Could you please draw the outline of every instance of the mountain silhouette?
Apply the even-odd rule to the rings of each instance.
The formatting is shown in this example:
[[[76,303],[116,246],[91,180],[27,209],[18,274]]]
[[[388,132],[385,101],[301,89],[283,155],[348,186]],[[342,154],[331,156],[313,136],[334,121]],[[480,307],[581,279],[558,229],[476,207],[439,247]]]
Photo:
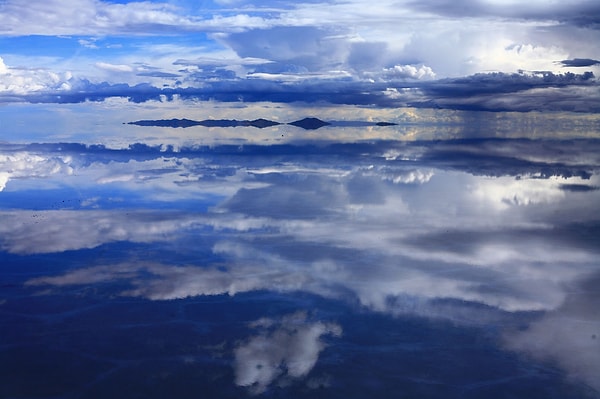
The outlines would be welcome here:
[[[281,123],[262,118],[251,120],[221,119],[208,119],[199,121],[188,119],[175,119],[149,120],[140,120],[126,123],[131,125],[146,126],[184,128],[195,126],[214,127],[246,127],[265,128],[283,124]],[[336,126],[393,126],[398,124],[389,122],[344,121],[339,121],[327,122],[314,117],[307,117],[302,119],[288,123],[286,124],[299,127],[306,130],[315,130],[327,125]]]
[[[150,120],[142,120],[130,122],[128,124],[143,126],[170,127],[178,128],[179,127],[184,128],[193,126],[216,127],[244,127],[249,126],[259,128],[263,128],[278,125],[281,123],[261,118],[253,120],[248,120],[224,119],[214,120],[210,119],[206,120],[198,121],[187,119]]]
[[[315,130],[320,128],[324,126],[330,125],[330,123],[321,120],[317,118],[312,117],[309,117],[296,121],[288,123],[289,125],[293,125],[308,130]]]

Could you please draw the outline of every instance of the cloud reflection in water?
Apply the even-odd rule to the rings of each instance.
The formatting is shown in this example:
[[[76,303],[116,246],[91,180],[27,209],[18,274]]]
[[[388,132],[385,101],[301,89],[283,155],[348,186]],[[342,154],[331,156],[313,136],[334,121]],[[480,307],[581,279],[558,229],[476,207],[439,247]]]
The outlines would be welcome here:
[[[0,245],[5,252],[26,255],[99,248],[118,241],[154,246],[162,251],[160,260],[140,256],[108,264],[96,264],[29,279],[26,286],[52,288],[52,292],[68,286],[123,282],[128,286],[119,291],[119,295],[164,300],[265,290],[284,293],[307,292],[327,298],[355,301],[367,309],[392,315],[409,314],[470,324],[484,324],[489,311],[473,312],[470,303],[507,313],[545,312],[523,332],[506,331],[504,346],[543,358],[550,358],[594,388],[600,389],[592,376],[600,374],[600,364],[578,352],[594,353],[600,334],[599,318],[585,307],[596,295],[586,285],[590,276],[599,273],[599,190],[597,141],[482,141],[474,143],[445,142],[347,144],[311,148],[288,146],[204,149],[179,153],[138,153],[132,150],[113,153],[120,160],[97,162],[108,154],[90,151],[71,161],[68,173],[42,174],[32,171],[30,178],[55,179],[66,185],[76,183],[84,205],[60,209],[2,209]],[[260,392],[284,374],[293,379],[306,375],[318,359],[321,335],[338,335],[340,326],[302,320],[292,331],[287,319],[239,345],[235,351],[236,383]],[[213,256],[183,263],[170,261],[176,253],[189,253],[188,261],[199,248]],[[6,181],[5,193],[17,193],[25,172],[19,172]],[[574,336],[566,320],[585,321],[584,337]],[[121,200],[111,203],[86,201],[120,191]],[[141,206],[131,199],[147,196]],[[563,156],[566,147],[576,156]],[[262,369],[251,368],[261,361]]]

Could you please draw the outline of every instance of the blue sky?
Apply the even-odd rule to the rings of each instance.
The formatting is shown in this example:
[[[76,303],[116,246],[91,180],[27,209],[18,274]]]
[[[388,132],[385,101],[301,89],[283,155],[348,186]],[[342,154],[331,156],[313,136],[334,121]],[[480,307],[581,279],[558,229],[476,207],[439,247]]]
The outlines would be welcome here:
[[[7,0],[0,2],[0,102],[76,102],[137,93],[138,100],[156,98],[162,93],[183,95],[194,98],[233,101],[325,102],[386,107],[408,106],[499,111],[559,111],[598,112],[600,100],[597,78],[600,68],[600,5],[594,0],[577,0],[566,3],[541,1],[485,1],[481,0],[416,2],[411,0],[370,2],[356,0],[340,1],[275,1],[254,3],[245,1],[150,1],[140,2],[84,0],[72,1],[28,1]]]

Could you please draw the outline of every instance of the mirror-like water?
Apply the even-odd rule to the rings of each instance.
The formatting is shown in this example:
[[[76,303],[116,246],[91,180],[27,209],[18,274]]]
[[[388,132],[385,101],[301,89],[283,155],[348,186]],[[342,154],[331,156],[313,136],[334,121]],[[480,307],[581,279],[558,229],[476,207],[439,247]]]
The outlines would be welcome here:
[[[523,397],[598,397],[600,368],[599,258],[600,248],[600,141],[593,139],[483,139],[432,141],[381,140],[260,145],[220,145],[173,148],[138,144],[120,150],[80,144],[5,144],[0,147],[0,255],[2,282],[0,293],[0,397],[236,397],[259,394],[280,397],[447,397],[456,398]]]

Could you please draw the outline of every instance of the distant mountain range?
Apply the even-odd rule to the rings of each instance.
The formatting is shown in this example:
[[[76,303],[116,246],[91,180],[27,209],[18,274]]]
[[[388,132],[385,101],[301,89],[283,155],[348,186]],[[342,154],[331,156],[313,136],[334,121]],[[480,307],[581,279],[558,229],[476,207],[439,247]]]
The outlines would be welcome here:
[[[170,127],[177,128],[184,128],[194,126],[217,127],[249,127],[264,128],[284,124],[296,126],[308,130],[315,130],[328,125],[336,125],[336,122],[328,122],[312,117],[309,117],[288,123],[281,123],[261,118],[253,120],[219,119],[210,119],[198,121],[187,119],[142,120],[130,122],[127,124],[142,126]],[[345,121],[339,125],[348,126],[392,126],[397,123],[385,122],[373,122],[351,121]]]

